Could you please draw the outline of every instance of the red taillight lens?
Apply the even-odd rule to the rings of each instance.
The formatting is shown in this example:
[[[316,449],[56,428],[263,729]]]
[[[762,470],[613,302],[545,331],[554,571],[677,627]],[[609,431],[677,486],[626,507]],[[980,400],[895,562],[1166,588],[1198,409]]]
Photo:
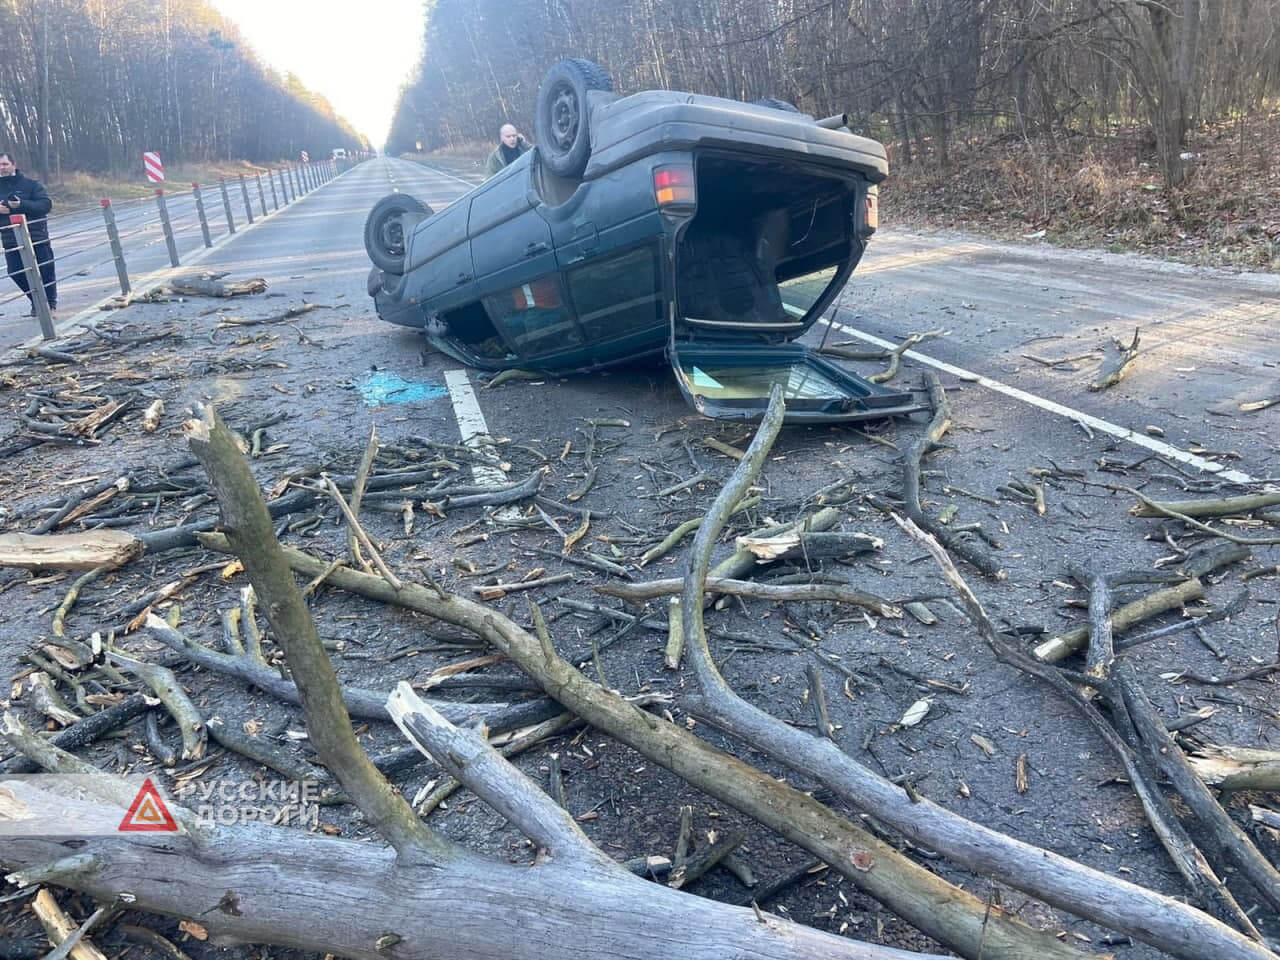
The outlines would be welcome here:
[[[653,179],[656,203],[660,208],[675,205],[694,205],[696,198],[694,172],[691,166],[681,165],[661,167],[654,170]]]
[[[865,199],[864,221],[868,231],[875,231],[878,227],[878,196],[873,193],[869,193]]]

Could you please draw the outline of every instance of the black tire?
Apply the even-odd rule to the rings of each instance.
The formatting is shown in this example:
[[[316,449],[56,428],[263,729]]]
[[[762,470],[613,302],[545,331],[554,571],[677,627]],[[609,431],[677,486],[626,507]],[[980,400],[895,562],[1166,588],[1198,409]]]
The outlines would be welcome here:
[[[788,112],[799,113],[799,109],[789,102],[776,98],[768,97],[755,100],[752,104]]]
[[[585,169],[590,155],[590,141],[587,112],[587,93],[592,90],[613,91],[613,82],[608,73],[595,63],[584,59],[567,59],[558,62],[549,69],[539,89],[535,118],[535,129],[540,153],[543,161],[553,174],[568,178],[580,177]]]
[[[431,209],[413,197],[402,193],[393,193],[382,198],[371,210],[366,220],[364,231],[365,246],[371,261],[379,268],[388,273],[399,274],[404,273],[405,245],[405,234],[408,227],[432,214]]]

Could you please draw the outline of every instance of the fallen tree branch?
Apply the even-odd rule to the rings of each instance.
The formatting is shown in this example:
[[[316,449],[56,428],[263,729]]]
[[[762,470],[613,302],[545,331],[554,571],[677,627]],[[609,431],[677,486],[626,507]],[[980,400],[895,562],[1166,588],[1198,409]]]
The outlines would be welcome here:
[[[1269,958],[1269,952],[1223,923],[1169,897],[1117,879],[965,819],[930,802],[916,791],[907,792],[857,763],[831,741],[799,732],[737,696],[724,681],[710,655],[699,598],[704,588],[712,548],[724,524],[727,511],[755,479],[783,422],[782,390],[775,386],[766,412],[748,452],[713,503],[692,547],[681,604],[688,657],[697,681],[697,695],[686,704],[690,712],[828,787],[836,794],[921,845],[1052,904],[1121,931],[1188,960],[1200,960],[1207,950],[1216,958]],[[989,941],[975,948],[973,955],[991,955]]]
[[[1116,355],[1108,361],[1104,361],[1094,382],[1089,385],[1089,391],[1100,391],[1119,383],[1137,361],[1140,330],[1136,328],[1132,341],[1128,346],[1113,337],[1113,343],[1117,351]]]
[[[183,427],[192,451],[207,471],[227,525],[227,535],[265,609],[274,636],[283,647],[307,721],[309,737],[324,765],[382,837],[394,847],[398,858],[407,862],[443,864],[457,857],[455,845],[425,827],[408,804],[373,765],[355,737],[339,683],[276,536],[263,497],[244,456],[211,407],[204,407],[197,419],[187,421]]]
[[[903,617],[902,609],[889,601],[850,586],[820,583],[815,584],[776,585],[724,578],[708,578],[705,585],[705,592],[782,601],[830,601],[861,607],[888,618],[899,619]],[[663,596],[679,595],[684,588],[684,581],[680,577],[632,584],[599,584],[594,587],[595,592],[633,602],[640,602]]]
[[[381,578],[340,566],[330,572],[328,584],[386,603],[397,604],[478,634],[508,656],[570,711],[686,780],[696,788],[732,806],[829,863],[861,889],[934,938],[951,945],[967,957],[988,960],[1084,960],[1081,950],[1034,930],[1007,913],[950,884],[807,795],[718,750],[678,726],[658,720],[592,683],[552,649],[492,608],[453,594],[443,599],[421,585],[409,583],[398,593]],[[312,577],[329,567],[326,561],[285,546],[285,556],[296,573]],[[205,547],[229,553],[226,538],[216,535],[203,537]],[[822,522],[834,523],[840,514],[834,510]],[[755,564],[754,556],[744,551],[746,564]],[[1099,874],[1107,883],[1122,882]]]
[[[100,529],[81,533],[37,535],[17,532],[0,534],[0,567],[14,567],[32,570],[74,569],[90,571],[100,567],[115,569],[128,563],[142,555],[144,547],[139,539],[125,532],[108,529]]]
[[[1234,924],[1255,940],[1261,940],[1261,935],[1188,834],[1158,787],[1155,766],[1139,754],[1131,732],[1136,719],[1128,706],[1128,685],[1134,683],[1129,663],[1115,663],[1107,612],[1110,582],[1107,576],[1075,574],[1090,585],[1090,643],[1099,646],[1097,653],[1091,650],[1085,682],[1101,692],[1110,705],[1113,722],[1108,724],[1087,695],[1066,679],[1064,674],[1010,646],[998,632],[978,600],[941,547],[908,521],[898,520],[900,526],[933,556],[948,584],[952,587],[979,633],[998,659],[1040,680],[1080,712],[1121,761],[1148,820],[1172,860],[1201,903],[1218,919]],[[1134,576],[1119,576],[1117,582],[1133,581]],[[1112,666],[1118,676],[1112,681]]]

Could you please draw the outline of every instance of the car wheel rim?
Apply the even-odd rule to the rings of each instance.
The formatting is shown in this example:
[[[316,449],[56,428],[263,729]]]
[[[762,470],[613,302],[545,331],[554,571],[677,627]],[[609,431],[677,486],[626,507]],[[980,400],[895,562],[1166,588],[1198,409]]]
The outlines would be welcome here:
[[[571,87],[562,86],[557,91],[552,103],[551,115],[553,140],[560,152],[567,152],[572,148],[577,136],[579,121],[579,105],[577,96]]]
[[[398,216],[391,216],[383,221],[380,232],[383,247],[390,255],[397,256],[403,254],[403,231]]]

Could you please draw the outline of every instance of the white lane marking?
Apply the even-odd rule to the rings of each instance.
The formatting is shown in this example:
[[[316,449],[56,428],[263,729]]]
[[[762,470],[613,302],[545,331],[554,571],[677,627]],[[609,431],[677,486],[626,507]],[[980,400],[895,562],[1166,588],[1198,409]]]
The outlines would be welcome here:
[[[474,187],[485,181],[481,180],[472,181],[448,173],[426,164],[414,164],[425,170],[436,174],[465,184],[469,187]]]
[[[476,393],[465,370],[444,370],[444,385],[449,388],[449,398],[453,403],[453,416],[458,422],[458,433],[462,433],[462,443],[475,451],[487,454],[497,460],[498,454],[489,442],[489,426],[484,420],[484,413],[480,411],[480,404],[476,402]],[[481,486],[503,486],[511,483],[497,467],[491,467],[482,463],[471,463],[471,474]]]
[[[988,389],[1054,414],[1083,423],[1093,430],[1106,433],[1160,455],[1236,483],[1251,483],[1253,478],[1245,473],[1225,468],[1220,464],[1142,434],[1056,402],[950,364],[914,350],[904,352],[905,357],[978,384]],[[836,330],[885,349],[895,349],[896,344],[840,323],[822,318],[822,321]],[[788,304],[788,312],[796,312]]]

